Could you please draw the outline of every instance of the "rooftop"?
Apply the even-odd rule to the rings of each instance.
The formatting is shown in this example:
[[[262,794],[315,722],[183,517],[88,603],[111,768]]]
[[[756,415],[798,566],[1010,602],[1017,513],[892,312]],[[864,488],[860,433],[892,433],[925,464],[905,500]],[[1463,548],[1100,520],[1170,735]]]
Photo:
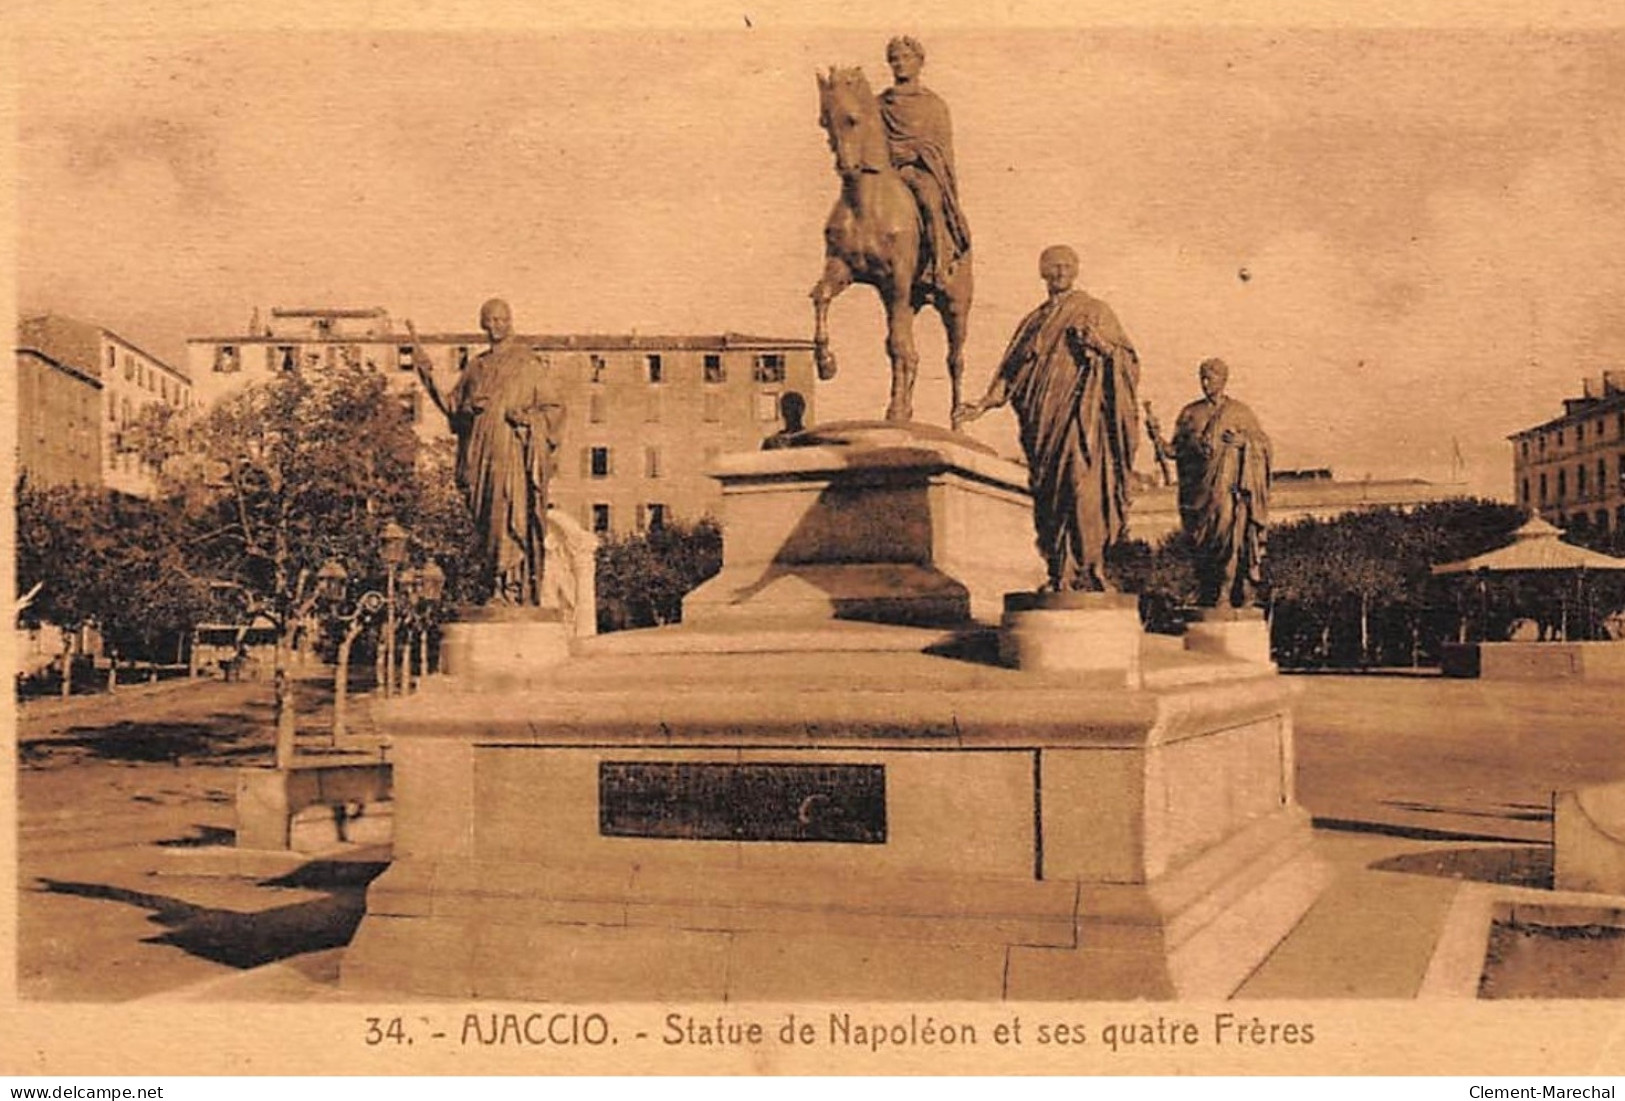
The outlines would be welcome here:
[[[763,349],[812,350],[813,340],[800,337],[781,337],[726,332],[719,334],[666,334],[520,333],[516,338],[538,349],[552,351],[712,351]],[[403,332],[392,331],[364,336],[336,334],[302,337],[243,334],[191,337],[187,344],[229,344],[256,345],[406,343],[410,338]],[[488,342],[485,334],[472,332],[418,333],[420,343],[483,346]]]
[[[1609,370],[1599,376],[1584,379],[1581,396],[1564,400],[1564,413],[1560,416],[1509,435],[1507,439],[1515,441],[1534,436],[1546,431],[1560,428],[1596,415],[1625,409],[1625,372]]]
[[[272,308],[271,313],[272,318],[327,318],[350,319],[370,319],[388,317],[387,311],[381,307],[368,308]]]
[[[141,355],[177,379],[190,383],[190,375],[141,347],[133,341],[104,326],[59,314],[47,313],[21,319],[17,323],[17,346],[43,354],[59,366],[71,366],[81,373],[97,379],[101,378],[100,352],[89,352],[88,346],[80,343],[106,337]],[[79,350],[87,362],[73,362],[74,344],[81,344]]]

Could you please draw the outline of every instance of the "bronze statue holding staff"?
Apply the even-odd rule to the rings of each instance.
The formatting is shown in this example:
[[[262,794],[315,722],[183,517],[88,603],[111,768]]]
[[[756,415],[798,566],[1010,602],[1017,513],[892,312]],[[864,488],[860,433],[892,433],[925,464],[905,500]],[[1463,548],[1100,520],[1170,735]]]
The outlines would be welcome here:
[[[1272,456],[1270,440],[1251,408],[1225,394],[1230,369],[1222,359],[1210,358],[1199,366],[1199,381],[1204,397],[1185,406],[1177,420],[1173,441],[1161,446],[1173,454],[1178,470],[1178,494],[1182,526],[1195,547],[1200,607],[1246,607],[1254,602],[1261,582],[1268,513]]]
[[[541,603],[545,548],[547,490],[563,429],[565,409],[559,386],[546,365],[514,335],[510,306],[501,299],[491,299],[480,308],[480,324],[492,345],[466,368],[449,394],[443,395],[433,377],[432,364],[420,346],[410,321],[406,323],[412,342],[414,366],[433,402],[443,412],[458,442],[455,473],[487,555],[493,590],[492,603],[535,607]]]

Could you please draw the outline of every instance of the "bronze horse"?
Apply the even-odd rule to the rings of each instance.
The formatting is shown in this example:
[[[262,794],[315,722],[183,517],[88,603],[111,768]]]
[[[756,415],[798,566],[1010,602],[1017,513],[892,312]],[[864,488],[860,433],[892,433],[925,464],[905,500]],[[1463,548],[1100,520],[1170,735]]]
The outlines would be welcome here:
[[[854,281],[875,287],[887,314],[887,350],[892,372],[892,394],[885,415],[888,421],[912,420],[912,396],[919,363],[913,331],[914,315],[928,303],[938,311],[948,338],[947,366],[952,388],[951,411],[960,408],[964,342],[973,291],[972,265],[968,252],[960,257],[943,288],[922,277],[927,269],[921,246],[921,216],[912,191],[891,163],[880,107],[860,69],[831,69],[827,77],[819,73],[820,123],[827,132],[842,187],[825,227],[826,260],[823,275],[811,292],[815,314],[815,356],[820,379],[834,378],[836,362],[828,346],[827,317],[829,303]]]

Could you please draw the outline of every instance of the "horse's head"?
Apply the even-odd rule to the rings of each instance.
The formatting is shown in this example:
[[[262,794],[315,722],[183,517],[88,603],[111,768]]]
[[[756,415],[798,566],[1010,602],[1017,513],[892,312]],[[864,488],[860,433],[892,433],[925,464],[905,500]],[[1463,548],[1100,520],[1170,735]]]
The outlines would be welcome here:
[[[845,179],[863,172],[881,172],[890,166],[884,128],[876,100],[860,68],[838,69],[832,67],[827,75],[817,74],[820,97],[820,125],[826,130],[831,148],[835,156],[837,172]]]

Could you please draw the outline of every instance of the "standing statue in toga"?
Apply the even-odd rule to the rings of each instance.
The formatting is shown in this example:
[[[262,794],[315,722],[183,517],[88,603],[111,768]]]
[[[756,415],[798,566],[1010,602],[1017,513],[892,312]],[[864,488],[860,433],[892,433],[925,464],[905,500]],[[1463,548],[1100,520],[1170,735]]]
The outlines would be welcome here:
[[[414,363],[431,400],[445,415],[458,443],[455,473],[485,550],[493,588],[492,603],[534,607],[542,603],[546,529],[547,491],[563,429],[565,410],[560,388],[546,365],[514,335],[511,309],[505,301],[493,298],[481,307],[480,324],[490,341],[490,349],[471,362],[448,394],[442,394],[409,321]]]
[[[1199,381],[1204,397],[1185,406],[1178,418],[1170,449],[1177,465],[1179,505],[1183,529],[1194,544],[1198,585],[1200,607],[1244,607],[1254,603],[1262,575],[1272,461],[1270,440],[1250,408],[1224,393],[1230,370],[1222,359],[1210,358],[1199,366]]]
[[[1028,466],[1038,549],[1048,565],[1048,591],[1113,591],[1105,573],[1105,550],[1125,536],[1133,461],[1138,441],[1138,356],[1110,307],[1073,286],[1079,267],[1077,254],[1068,246],[1054,246],[1043,251],[1039,266],[1049,297],[1020,323],[984,397],[957,410],[955,423],[967,422],[1008,401],[1016,413]]]

